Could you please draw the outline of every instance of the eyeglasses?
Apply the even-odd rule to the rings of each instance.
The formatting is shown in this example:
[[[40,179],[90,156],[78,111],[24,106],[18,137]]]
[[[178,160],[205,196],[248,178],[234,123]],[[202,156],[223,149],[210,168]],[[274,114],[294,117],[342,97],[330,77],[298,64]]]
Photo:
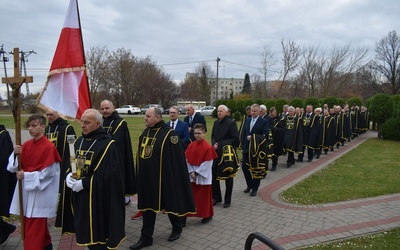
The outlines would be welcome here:
[[[169,114],[177,114],[177,112],[169,112]]]

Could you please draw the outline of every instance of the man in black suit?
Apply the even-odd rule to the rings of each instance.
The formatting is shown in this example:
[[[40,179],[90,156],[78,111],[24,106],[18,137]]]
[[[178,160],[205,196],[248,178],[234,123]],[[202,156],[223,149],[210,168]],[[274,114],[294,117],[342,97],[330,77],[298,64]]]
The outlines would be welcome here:
[[[188,124],[184,122],[179,119],[179,111],[178,107],[174,106],[170,107],[169,112],[170,122],[167,124],[172,128],[170,129],[174,129],[176,133],[177,133],[183,144],[185,149],[187,149],[186,148],[190,142],[190,138],[189,133]]]
[[[269,125],[267,120],[263,119],[259,116],[260,110],[260,106],[257,104],[253,104],[251,107],[251,118],[249,118],[245,121],[241,140],[241,144],[243,152],[242,162],[242,166],[243,172],[246,180],[247,188],[243,191],[248,194],[251,190],[250,196],[256,196],[260,183],[260,178],[255,178],[250,171],[249,164],[250,166],[249,155],[249,144],[251,139],[253,135],[259,135],[264,136],[265,139],[268,139],[269,133]]]
[[[217,110],[218,116],[218,120],[215,120],[211,135],[212,145],[218,154],[218,158],[214,160],[212,172],[213,176],[212,184],[213,202],[214,205],[222,201],[221,189],[219,180],[225,180],[225,185],[226,187],[223,207],[226,208],[230,207],[233,187],[233,178],[236,176],[238,165],[236,154],[236,148],[239,144],[239,133],[237,127],[236,121],[232,120],[228,115],[228,109],[226,105],[219,105]]]
[[[199,113],[195,112],[195,111],[192,105],[187,105],[186,108],[186,112],[187,116],[184,119],[184,123],[185,121],[188,125],[189,129],[190,139],[191,141],[195,141],[196,140],[194,136],[194,130],[192,129],[195,124],[199,123],[204,124],[205,128],[205,132],[207,132],[206,122],[204,116],[203,116]]]

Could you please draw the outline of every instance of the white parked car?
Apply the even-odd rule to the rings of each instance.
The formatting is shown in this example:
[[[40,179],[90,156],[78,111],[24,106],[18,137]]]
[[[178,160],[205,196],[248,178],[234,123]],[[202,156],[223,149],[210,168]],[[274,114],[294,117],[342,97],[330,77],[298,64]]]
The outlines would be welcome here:
[[[164,114],[164,109],[161,105],[157,104],[149,104],[147,105],[142,108],[141,107],[141,111],[144,115],[145,114],[148,108],[152,107],[156,107],[160,109],[162,114],[163,112]]]
[[[217,107],[211,106],[205,106],[203,107],[198,110],[195,111],[197,112],[204,116],[211,116],[213,112],[216,108]]]
[[[141,112],[140,108],[136,107],[132,105],[124,105],[121,107],[116,109],[116,111],[120,114],[140,114]]]

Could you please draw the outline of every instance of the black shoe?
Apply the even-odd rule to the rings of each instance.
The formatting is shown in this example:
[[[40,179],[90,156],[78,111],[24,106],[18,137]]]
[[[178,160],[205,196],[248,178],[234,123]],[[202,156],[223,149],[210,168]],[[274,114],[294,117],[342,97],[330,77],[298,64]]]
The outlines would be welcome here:
[[[303,159],[297,159],[294,161],[299,162],[303,162]]]
[[[276,166],[272,166],[271,171],[276,171]]]
[[[0,244],[4,244],[2,243],[6,242],[10,235],[11,234],[16,230],[16,226],[12,224],[6,223],[3,230],[4,230],[3,233],[0,238]]]
[[[230,207],[230,203],[224,203],[223,206],[223,208],[227,208]]]
[[[249,193],[251,189],[248,187],[242,192],[247,193]]]
[[[257,190],[252,190],[250,194],[250,196],[256,196],[257,194]]]
[[[172,232],[169,237],[168,240],[169,241],[174,241],[180,238],[180,236],[181,232]]]
[[[141,240],[140,240],[135,244],[130,246],[129,249],[134,250],[138,250],[148,246],[151,246],[152,244],[152,242],[148,242]]]
[[[222,201],[213,200],[213,206],[214,206],[221,202]]]
[[[213,217],[211,215],[210,217],[204,218],[201,220],[201,223],[205,224],[206,223],[210,222],[211,221]]]

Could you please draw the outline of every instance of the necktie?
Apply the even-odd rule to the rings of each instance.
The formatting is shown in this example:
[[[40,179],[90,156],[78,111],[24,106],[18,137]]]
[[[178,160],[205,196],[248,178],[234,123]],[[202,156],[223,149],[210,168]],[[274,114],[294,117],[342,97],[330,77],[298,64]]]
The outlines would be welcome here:
[[[254,125],[255,121],[255,120],[256,119],[252,118],[250,126],[250,131],[251,131]]]
[[[193,124],[192,123],[192,116],[190,116],[189,119],[189,125]]]
[[[172,121],[171,129],[174,129],[174,122]]]

